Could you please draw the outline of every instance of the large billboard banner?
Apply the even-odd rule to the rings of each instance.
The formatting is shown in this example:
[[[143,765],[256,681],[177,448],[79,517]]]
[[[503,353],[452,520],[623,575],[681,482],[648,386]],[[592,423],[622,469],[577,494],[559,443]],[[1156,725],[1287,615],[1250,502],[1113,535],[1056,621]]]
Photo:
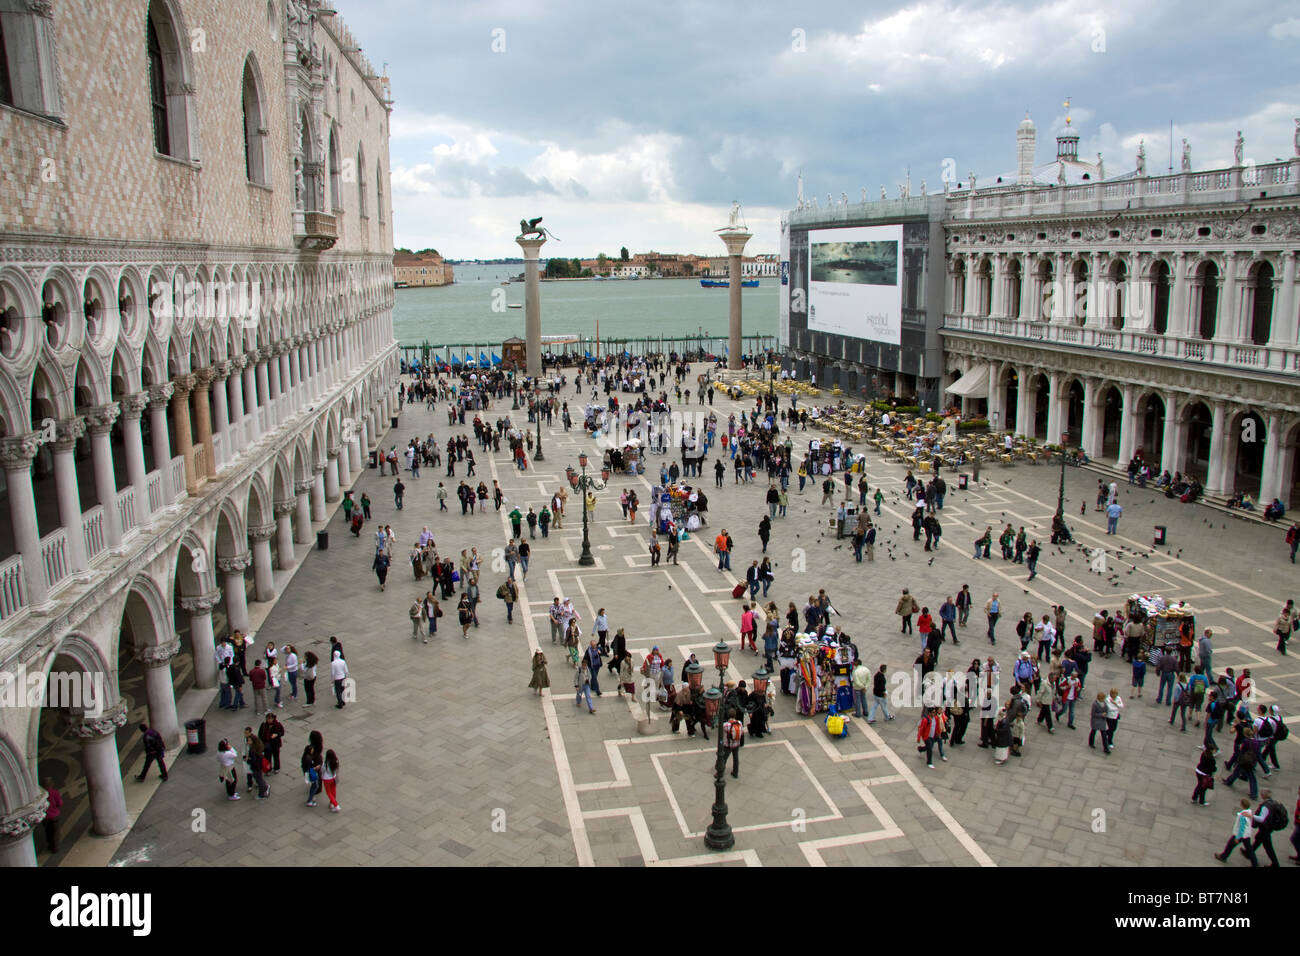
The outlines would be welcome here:
[[[895,225],[816,230],[809,232],[809,295],[808,326],[810,330],[837,334],[898,345],[901,341],[902,295],[902,257],[903,225]]]

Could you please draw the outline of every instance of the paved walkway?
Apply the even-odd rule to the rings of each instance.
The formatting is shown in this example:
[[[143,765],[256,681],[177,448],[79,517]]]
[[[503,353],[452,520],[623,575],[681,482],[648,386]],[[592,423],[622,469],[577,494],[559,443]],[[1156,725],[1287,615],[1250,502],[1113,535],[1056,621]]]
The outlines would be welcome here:
[[[646,503],[659,459],[640,477],[615,476],[600,496],[591,536],[596,566],[578,569],[582,525],[575,495],[564,528],[536,541],[524,596],[530,607],[508,627],[488,556],[506,543],[509,507],[539,507],[583,449],[595,459],[600,451],[578,430],[565,434],[557,420],[545,437],[546,462],[520,474],[504,455],[480,457],[478,480],[499,480],[510,502],[500,513],[438,515],[436,500],[446,468],[406,476],[406,511],[392,511],[391,479],[369,469],[354,487],[374,498],[376,520],[394,524],[399,542],[387,592],[381,593],[370,570],[374,524],[356,541],[335,518],[328,551],[312,553],[256,636],[323,652],[331,633],[343,640],[356,684],[356,702],[339,712],[326,691],[312,714],[292,701],[281,711],[289,742],[269,800],[225,801],[212,753],[179,757],[171,781],[156,794],[114,861],[171,864],[689,864],[696,863],[917,865],[1073,864],[1204,865],[1230,823],[1232,795],[1220,783],[1205,810],[1188,805],[1200,733],[1171,731],[1150,679],[1145,700],[1131,700],[1110,758],[1086,746],[1087,718],[1053,736],[1030,724],[1024,757],[997,768],[975,740],[929,771],[914,749],[915,711],[872,727],[856,720],[849,738],[833,742],[778,694],[773,736],[744,747],[740,780],[726,779],[735,851],[710,855],[701,840],[712,800],[712,748],[670,730],[657,711],[649,735],[637,734],[637,709],[607,682],[595,716],[573,705],[562,648],[550,645],[546,607],[557,593],[574,598],[588,632],[598,606],[607,607],[612,629],[624,627],[634,654],[657,644],[679,665],[693,651],[705,662],[719,637],[735,642],[741,603],[699,535],[683,546],[680,565],[649,569],[644,508],[637,526],[622,520],[617,493],[634,485]],[[1011,521],[1046,539],[1060,472],[1045,466],[993,467],[977,490],[950,492],[943,511],[944,543],[933,561],[910,536],[899,468],[870,456],[867,479],[888,493],[876,562],[857,565],[847,544],[825,530],[827,513],[813,484],[772,527],[776,581],[769,596],[783,607],[825,587],[868,663],[910,670],[918,642],[898,633],[893,608],[903,586],[935,613],[944,596],[969,583],[977,605],[959,649],[944,647],[944,666],[990,653],[980,608],[995,588],[1005,604],[995,653],[1006,675],[1018,650],[1013,625],[1020,614],[1063,602],[1070,613],[1069,635],[1088,634],[1095,609],[1120,607],[1133,590],[1186,599],[1216,632],[1215,668],[1251,666],[1264,698],[1300,711],[1297,668],[1272,650],[1271,623],[1296,581],[1280,532],[1122,486],[1120,535],[1104,535],[1104,515],[1078,507],[1095,496],[1096,473],[1068,468],[1066,509],[1081,545],[1108,549],[1105,575],[1078,549],[1045,547],[1038,579],[1030,583],[1020,565],[971,560],[971,541],[987,525]],[[426,523],[445,556],[475,545],[484,557],[482,625],[463,641],[449,605],[443,631],[428,646],[411,640],[407,609],[417,590],[401,557]],[[728,527],[737,544],[736,575],[760,552],[756,531],[767,483],[735,486],[730,468],[723,489],[710,495],[711,528]],[[341,757],[340,815],[306,807],[298,757],[311,728]],[[408,406],[388,445],[433,430],[441,442],[448,433],[445,412]],[[1093,661],[1088,690],[1116,687],[1129,698],[1129,666],[1117,659]],[[527,688],[531,649],[547,651],[554,694],[538,700]],[[256,719],[214,710],[208,714],[210,745]],[[1287,804],[1297,781],[1292,747],[1285,744],[1273,791]],[[745,652],[734,657],[732,677],[746,678],[762,661]],[[1153,524],[1169,526],[1169,548],[1150,549]],[[741,406],[717,399],[720,418]],[[485,415],[510,414],[508,402]]]

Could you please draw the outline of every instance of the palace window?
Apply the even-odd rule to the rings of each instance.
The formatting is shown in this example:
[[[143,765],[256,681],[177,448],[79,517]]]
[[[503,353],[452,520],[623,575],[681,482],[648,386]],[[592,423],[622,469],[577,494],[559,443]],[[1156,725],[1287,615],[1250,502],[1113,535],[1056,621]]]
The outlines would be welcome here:
[[[54,57],[52,14],[40,12],[43,7],[23,0],[0,0],[0,102],[25,111],[47,115],[59,115],[62,109]]]

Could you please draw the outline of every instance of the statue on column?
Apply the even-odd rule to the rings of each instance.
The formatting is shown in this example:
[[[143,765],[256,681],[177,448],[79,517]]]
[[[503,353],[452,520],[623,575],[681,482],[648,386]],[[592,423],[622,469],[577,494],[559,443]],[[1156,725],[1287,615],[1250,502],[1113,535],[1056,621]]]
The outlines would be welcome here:
[[[861,201],[864,205],[867,201],[867,191],[866,187],[862,187],[861,196]]]
[[[738,201],[733,201],[729,215],[728,228],[734,229],[740,227],[740,205]]]
[[[1191,158],[1190,145],[1188,139],[1182,138],[1182,145],[1181,172],[1186,173],[1191,172]]]
[[[972,193],[975,191],[977,182],[976,175],[973,170],[968,172],[969,183],[969,187]]]
[[[841,205],[847,205],[848,203],[847,194],[844,192],[842,192],[841,197]]]
[[[1097,178],[1100,181],[1105,179],[1103,158],[1101,153],[1097,152],[1097,167],[1098,171]]]
[[[1057,184],[1061,186],[1066,185],[1066,181],[1065,166],[1063,160],[1058,163],[1058,169]]]
[[[1139,177],[1146,177],[1146,157],[1144,140],[1140,140],[1136,160],[1136,175]]]
[[[927,187],[926,180],[922,178],[920,186],[920,196],[925,197],[927,194]]]
[[[1234,145],[1234,162],[1237,167],[1243,165],[1244,159],[1244,139],[1241,131],[1238,131],[1236,137]]]
[[[294,162],[294,190],[295,208],[300,211],[304,209],[304,196],[305,192],[304,177],[300,159],[295,157]]]
[[[885,186],[882,184],[880,188],[880,196],[881,200],[886,200],[887,196]]]

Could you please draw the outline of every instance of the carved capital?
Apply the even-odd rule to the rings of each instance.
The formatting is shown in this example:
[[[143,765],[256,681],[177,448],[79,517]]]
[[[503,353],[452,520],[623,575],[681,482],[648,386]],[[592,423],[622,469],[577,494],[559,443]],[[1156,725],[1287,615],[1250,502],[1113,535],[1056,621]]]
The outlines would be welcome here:
[[[248,535],[250,539],[256,542],[267,541],[275,534],[276,526],[273,522],[268,524],[250,526],[248,530]]]
[[[210,613],[213,607],[220,601],[221,595],[220,591],[215,590],[191,597],[182,597],[180,602],[183,609],[192,615]]]
[[[340,454],[343,446],[340,444],[329,448],[327,453],[329,458],[337,458]]]
[[[56,435],[54,443],[56,449],[65,452],[73,449],[77,440],[84,436],[86,432],[86,422],[84,417],[77,416],[72,418],[59,421],[56,425]]]
[[[235,574],[242,573],[252,562],[251,552],[246,551],[238,555],[227,557],[218,557],[216,563],[217,569],[225,574]]]
[[[120,404],[113,402],[85,409],[85,421],[92,434],[98,435],[109,431],[120,415]]]
[[[229,367],[232,374],[240,372],[248,365],[248,357],[242,354],[237,356],[232,357],[228,362]]]
[[[0,465],[7,470],[18,470],[30,468],[31,463],[37,453],[40,443],[40,432],[31,432],[23,435],[0,439]]]
[[[39,824],[43,821],[48,807],[48,793],[42,789],[34,801],[0,818],[0,840],[8,841],[24,837]]]
[[[135,649],[135,659],[148,667],[160,667],[166,665],[180,652],[180,639],[174,639],[160,644],[141,647]]]
[[[256,351],[260,361],[269,361],[273,354],[273,350],[268,346],[262,346]]]
[[[175,387],[174,397],[184,398],[188,396],[194,389],[196,382],[195,375],[188,373],[184,373],[174,377],[171,382]]]
[[[175,385],[171,381],[150,386],[147,390],[148,399],[151,405],[164,405],[169,402],[175,390]]]
[[[30,13],[36,16],[48,19],[51,19],[53,15],[53,4],[52,0],[28,0],[27,6]]]
[[[124,699],[120,699],[113,707],[106,709],[104,713],[95,717],[88,716],[84,717],[73,726],[73,731],[76,736],[83,739],[89,739],[109,736],[115,734],[118,729],[127,723],[127,703]]]
[[[215,371],[210,366],[194,370],[193,377],[198,388],[206,388],[210,386],[215,376]]]
[[[120,401],[122,415],[125,420],[138,420],[149,403],[150,399],[146,392],[137,392],[124,396]]]
[[[213,376],[215,381],[222,382],[229,378],[234,367],[232,362],[227,360],[223,360],[212,365]]]
[[[315,485],[314,480],[307,480],[295,482],[294,489],[296,494],[309,494]]]
[[[273,511],[277,517],[293,515],[296,511],[297,503],[295,499],[274,502]]]

